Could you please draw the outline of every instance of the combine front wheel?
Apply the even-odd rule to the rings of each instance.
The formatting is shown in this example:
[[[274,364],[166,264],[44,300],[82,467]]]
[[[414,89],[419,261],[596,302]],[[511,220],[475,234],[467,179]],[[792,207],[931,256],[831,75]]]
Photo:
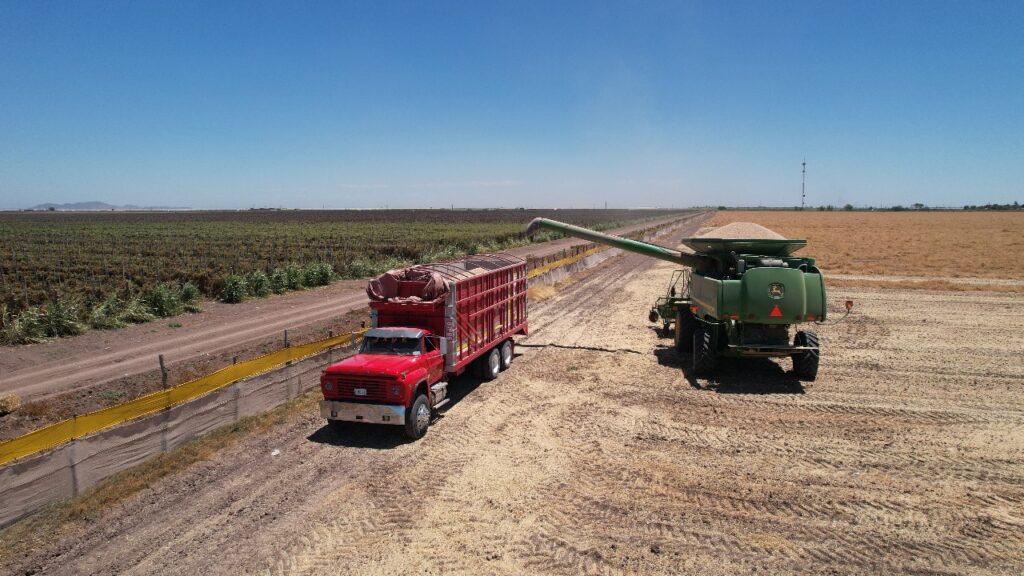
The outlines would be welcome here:
[[[675,342],[677,350],[684,352],[689,352],[694,350],[694,336],[698,328],[698,321],[694,318],[693,314],[688,306],[681,306],[677,308],[676,329],[676,340]]]
[[[812,349],[800,351],[792,355],[794,373],[799,379],[809,381],[814,381],[818,370],[820,354],[819,347],[819,341],[817,335],[811,331],[798,331],[795,336],[794,341],[794,346],[799,346],[808,347]]]
[[[693,369],[696,374],[705,375],[713,372],[716,364],[717,349],[715,339],[715,329],[707,326],[700,325],[693,334],[692,340],[693,352]]]

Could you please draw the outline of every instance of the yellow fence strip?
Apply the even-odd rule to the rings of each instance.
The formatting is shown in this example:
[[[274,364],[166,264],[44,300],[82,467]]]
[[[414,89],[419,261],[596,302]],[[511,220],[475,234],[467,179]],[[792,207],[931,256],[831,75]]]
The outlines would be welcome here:
[[[290,362],[320,353],[334,347],[348,345],[352,343],[352,334],[345,334],[302,345],[289,347],[225,367],[210,374],[174,387],[145,395],[130,401],[56,423],[4,442],[0,442],[0,465],[34,454],[48,450],[70,441],[194,399],[232,384],[240,380],[254,376]],[[357,338],[364,333],[364,329],[356,332]]]
[[[344,334],[302,345],[285,348],[259,357],[228,366],[210,374],[173,387],[148,394],[130,401],[56,423],[0,443],[0,465],[54,448],[69,441],[154,413],[197,398],[242,380],[332,348],[351,344],[352,334]],[[605,246],[597,246],[577,255],[557,260],[534,269],[528,273],[528,278],[534,278],[557,268],[573,264],[589,256],[609,248]],[[357,337],[365,333],[364,329],[356,332]]]

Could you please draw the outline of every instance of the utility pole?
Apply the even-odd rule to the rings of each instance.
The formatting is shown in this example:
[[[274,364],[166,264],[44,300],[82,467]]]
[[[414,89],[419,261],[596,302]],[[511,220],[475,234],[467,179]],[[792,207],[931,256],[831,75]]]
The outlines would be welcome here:
[[[805,206],[805,190],[806,168],[806,158],[803,159],[802,166],[802,173],[801,196],[801,210],[804,210]]]

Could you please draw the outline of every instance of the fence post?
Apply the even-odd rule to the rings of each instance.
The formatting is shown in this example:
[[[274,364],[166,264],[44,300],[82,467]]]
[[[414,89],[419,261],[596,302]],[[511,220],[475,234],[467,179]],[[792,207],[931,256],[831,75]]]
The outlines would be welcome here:
[[[285,348],[291,347],[290,346],[287,328],[284,332],[283,343]]]
[[[160,354],[158,357],[161,374],[162,388],[165,389],[168,387],[168,374],[167,370],[165,366],[164,355]]]
[[[77,443],[73,438],[68,448],[69,462],[69,466],[72,484],[72,496],[78,496],[79,490],[79,483],[77,473],[77,465],[75,455],[75,448]]]

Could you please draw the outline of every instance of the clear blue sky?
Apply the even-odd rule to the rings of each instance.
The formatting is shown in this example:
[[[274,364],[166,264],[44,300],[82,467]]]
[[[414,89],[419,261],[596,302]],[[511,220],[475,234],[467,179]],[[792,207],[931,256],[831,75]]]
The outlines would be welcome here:
[[[808,203],[960,205],[1024,200],[1024,2],[596,2],[161,2],[57,2],[0,0],[0,208],[20,208],[43,202],[83,201],[220,208],[260,206],[306,207],[577,206],[793,205],[799,203],[801,158],[807,156]]]

